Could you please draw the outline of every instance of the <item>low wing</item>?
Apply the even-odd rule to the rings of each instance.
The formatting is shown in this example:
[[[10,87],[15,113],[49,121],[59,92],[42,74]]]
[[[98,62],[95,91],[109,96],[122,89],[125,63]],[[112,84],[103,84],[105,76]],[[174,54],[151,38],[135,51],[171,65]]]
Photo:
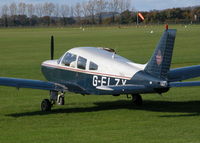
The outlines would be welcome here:
[[[68,88],[64,86],[56,83],[43,81],[38,80],[24,79],[16,78],[0,77],[0,86],[9,86],[19,88],[29,88],[36,89],[49,90],[62,91],[66,91],[67,89]]]
[[[126,84],[128,85],[123,85],[113,86],[115,85],[111,86],[97,86],[96,88],[100,90],[109,91],[115,92],[119,94],[124,93],[132,93],[133,91],[135,92],[139,92],[145,89],[145,86],[144,85],[140,85]]]
[[[170,82],[180,81],[192,78],[199,77],[200,75],[200,65],[198,65],[196,66],[185,67],[181,68],[171,69],[169,73],[168,74],[168,78]]]
[[[200,86],[200,81],[194,81],[190,82],[173,82],[169,83],[169,87],[180,87],[193,86]]]

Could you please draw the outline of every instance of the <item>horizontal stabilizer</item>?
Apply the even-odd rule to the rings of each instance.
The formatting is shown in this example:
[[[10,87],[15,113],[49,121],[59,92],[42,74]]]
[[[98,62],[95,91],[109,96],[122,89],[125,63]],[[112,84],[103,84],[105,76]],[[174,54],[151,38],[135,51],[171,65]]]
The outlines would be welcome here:
[[[0,77],[0,86],[9,86],[19,88],[30,88],[34,89],[49,90],[62,91],[66,91],[67,89],[68,88],[64,86],[56,83],[49,82],[37,80],[26,79],[14,78]]]
[[[192,78],[199,77],[200,77],[200,65],[195,65],[197,66],[192,66],[179,68],[171,69],[169,73],[168,74],[168,80],[172,82],[176,81],[180,81]]]
[[[97,89],[106,91],[110,91],[122,93],[129,93],[133,91],[140,91],[146,88],[145,87],[144,85],[140,85],[126,84],[128,85],[123,85],[113,86],[115,85],[109,86],[100,86],[96,87]]]
[[[186,87],[189,86],[187,87],[192,86],[200,86],[200,81],[193,81],[191,82],[173,82],[169,83],[169,86],[172,87]]]

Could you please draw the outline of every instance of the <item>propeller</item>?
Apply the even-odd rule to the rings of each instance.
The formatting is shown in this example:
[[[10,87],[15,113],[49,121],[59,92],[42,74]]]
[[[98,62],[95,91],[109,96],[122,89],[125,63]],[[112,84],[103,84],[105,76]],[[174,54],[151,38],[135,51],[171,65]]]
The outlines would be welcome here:
[[[51,60],[55,59],[54,58],[54,38],[55,37],[51,36]]]

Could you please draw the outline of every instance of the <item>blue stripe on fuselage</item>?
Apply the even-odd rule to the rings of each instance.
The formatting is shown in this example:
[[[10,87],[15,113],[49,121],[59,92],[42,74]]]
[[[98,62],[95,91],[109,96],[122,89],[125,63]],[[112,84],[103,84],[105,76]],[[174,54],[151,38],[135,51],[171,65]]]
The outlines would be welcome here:
[[[112,92],[110,91],[104,91],[96,89],[97,86],[102,86],[117,85],[121,85],[130,84],[131,82],[130,80],[119,78],[115,78],[108,76],[92,74],[85,73],[79,72],[63,69],[47,66],[43,66],[42,64],[42,72],[45,77],[48,81],[54,82],[66,85],[68,87],[69,91],[85,94],[101,94],[99,95],[106,94],[112,94]],[[83,90],[82,91],[78,90],[77,92],[77,87],[75,86],[70,87],[71,82],[72,84],[78,86],[78,89],[80,89],[80,86]]]
[[[105,95],[109,95],[118,94],[114,92],[116,91],[108,91],[96,89],[97,86],[106,86],[117,85],[115,86],[122,85],[131,84],[140,85],[144,85],[146,88],[141,91],[132,91],[131,94],[152,93],[158,92],[156,90],[161,88],[159,83],[161,80],[152,76],[147,73],[143,71],[138,72],[129,80],[121,78],[116,78],[105,75],[90,74],[85,72],[75,71],[59,68],[47,66],[42,65],[42,72],[48,81],[55,82],[67,86],[69,91],[82,94],[88,94]]]

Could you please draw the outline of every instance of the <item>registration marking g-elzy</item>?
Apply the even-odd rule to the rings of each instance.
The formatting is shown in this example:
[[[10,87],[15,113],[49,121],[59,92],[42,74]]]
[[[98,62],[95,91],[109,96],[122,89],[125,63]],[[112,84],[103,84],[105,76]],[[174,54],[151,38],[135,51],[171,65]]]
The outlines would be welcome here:
[[[112,78],[111,77],[99,76],[94,75],[93,77],[92,84],[92,85],[96,87],[97,86],[106,86],[115,85],[116,86],[121,85],[125,85],[127,81],[126,79]]]

